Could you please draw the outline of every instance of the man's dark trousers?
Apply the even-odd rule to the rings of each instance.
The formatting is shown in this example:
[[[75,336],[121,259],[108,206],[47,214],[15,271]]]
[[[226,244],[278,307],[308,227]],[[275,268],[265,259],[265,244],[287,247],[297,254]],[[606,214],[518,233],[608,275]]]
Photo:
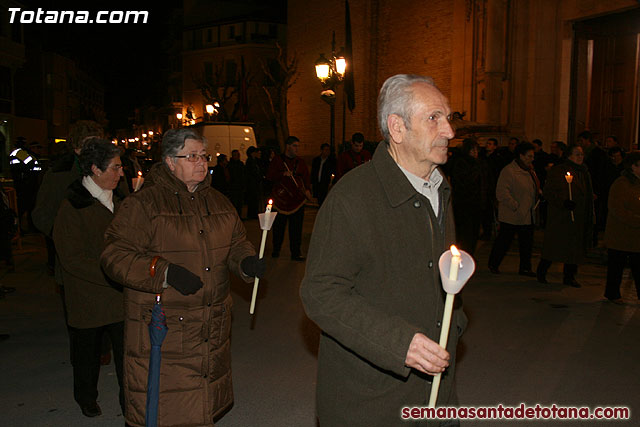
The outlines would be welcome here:
[[[292,214],[286,215],[279,212],[276,217],[273,227],[273,250],[274,254],[279,254],[284,238],[286,223],[289,222],[289,237],[291,257],[297,257],[301,256],[301,239],[304,216],[304,206]]]

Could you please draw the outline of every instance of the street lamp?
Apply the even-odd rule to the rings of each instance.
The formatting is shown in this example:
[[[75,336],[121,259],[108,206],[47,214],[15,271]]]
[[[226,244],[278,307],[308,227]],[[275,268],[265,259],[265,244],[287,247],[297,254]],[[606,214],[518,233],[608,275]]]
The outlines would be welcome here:
[[[219,111],[215,108],[219,108],[219,103],[216,101],[213,105],[211,104],[207,104],[205,107],[206,111],[208,115],[208,120],[211,121],[214,114],[215,114]]]
[[[348,65],[342,51],[336,55],[335,48],[335,30],[332,36],[332,51],[331,56],[327,59],[322,52],[315,63],[316,75],[322,84],[323,90],[321,93],[321,98],[330,105],[330,143],[331,151],[335,153],[335,90],[342,82]]]

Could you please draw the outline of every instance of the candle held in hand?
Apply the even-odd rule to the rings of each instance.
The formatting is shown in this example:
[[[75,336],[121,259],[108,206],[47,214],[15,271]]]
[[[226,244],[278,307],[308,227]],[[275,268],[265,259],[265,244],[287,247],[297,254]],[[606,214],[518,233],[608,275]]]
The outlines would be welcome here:
[[[261,218],[262,237],[259,252],[259,258],[263,259],[268,230],[270,229],[274,219],[277,213],[272,213],[273,200],[269,199],[268,203],[264,214],[260,214]],[[250,314],[254,313],[255,306],[259,282],[259,278],[255,276],[250,308]],[[266,216],[266,220],[263,224],[263,216]]]
[[[572,189],[571,185],[572,183],[573,177],[570,172],[566,172],[565,179],[568,185],[569,196],[569,200],[572,200]],[[574,213],[572,210],[570,213],[572,222],[575,222],[575,218]]]

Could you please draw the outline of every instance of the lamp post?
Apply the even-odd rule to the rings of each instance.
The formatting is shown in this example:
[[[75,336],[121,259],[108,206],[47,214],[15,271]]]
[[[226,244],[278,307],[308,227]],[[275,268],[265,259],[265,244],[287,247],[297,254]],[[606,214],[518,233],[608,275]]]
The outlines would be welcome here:
[[[331,151],[335,154],[335,99],[336,95],[335,90],[343,81],[347,65],[344,55],[341,52],[336,55],[335,48],[335,30],[332,36],[332,51],[331,56],[327,59],[322,52],[315,64],[316,74],[322,85],[321,98],[330,105],[330,143]]]

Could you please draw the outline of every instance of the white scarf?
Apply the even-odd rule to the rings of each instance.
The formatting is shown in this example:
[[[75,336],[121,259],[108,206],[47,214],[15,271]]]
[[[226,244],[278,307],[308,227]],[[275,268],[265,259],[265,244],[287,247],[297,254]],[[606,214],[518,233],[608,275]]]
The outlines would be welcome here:
[[[84,176],[82,180],[83,185],[89,192],[92,196],[98,200],[108,209],[113,213],[114,209],[113,196],[112,190],[107,190],[103,189],[89,176]]]

